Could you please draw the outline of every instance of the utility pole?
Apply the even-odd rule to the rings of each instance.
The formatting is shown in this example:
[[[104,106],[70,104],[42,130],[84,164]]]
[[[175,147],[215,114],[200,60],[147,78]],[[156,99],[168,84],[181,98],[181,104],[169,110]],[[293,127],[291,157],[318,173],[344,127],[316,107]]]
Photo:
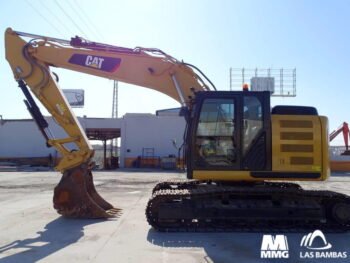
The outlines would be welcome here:
[[[114,80],[113,85],[113,93],[112,110],[112,118],[118,118],[118,81]],[[117,139],[113,139],[111,142],[111,155],[112,157],[114,152],[114,156],[118,156],[118,143]]]
[[[113,95],[112,112],[112,118],[118,118],[118,81],[114,81],[113,86]]]

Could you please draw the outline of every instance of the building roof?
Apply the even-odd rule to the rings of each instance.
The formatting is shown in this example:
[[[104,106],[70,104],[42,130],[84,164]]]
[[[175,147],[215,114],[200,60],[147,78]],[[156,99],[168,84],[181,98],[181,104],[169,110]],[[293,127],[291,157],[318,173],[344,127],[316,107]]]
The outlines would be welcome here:
[[[91,140],[109,140],[119,138],[121,134],[120,129],[110,128],[88,128],[85,130],[87,137]]]

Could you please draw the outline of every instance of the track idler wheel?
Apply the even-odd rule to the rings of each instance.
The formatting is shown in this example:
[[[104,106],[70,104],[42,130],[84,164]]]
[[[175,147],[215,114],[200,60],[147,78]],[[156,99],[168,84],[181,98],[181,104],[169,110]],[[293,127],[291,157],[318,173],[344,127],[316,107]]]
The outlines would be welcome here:
[[[346,203],[338,203],[333,206],[332,211],[333,218],[339,223],[343,225],[349,225],[350,223],[350,204]]]
[[[97,192],[94,185],[92,173],[89,169],[82,167],[75,167],[64,172],[59,184],[55,187],[53,200],[54,206],[58,213],[65,217],[74,218],[88,218],[92,219],[101,218],[111,218],[120,216],[121,209],[114,208],[111,204],[104,200]]]

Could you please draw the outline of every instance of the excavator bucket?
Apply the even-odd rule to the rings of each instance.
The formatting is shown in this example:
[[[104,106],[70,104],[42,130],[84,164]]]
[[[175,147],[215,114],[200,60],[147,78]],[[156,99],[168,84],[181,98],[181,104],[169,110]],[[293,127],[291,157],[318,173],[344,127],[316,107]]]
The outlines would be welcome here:
[[[55,187],[53,200],[54,206],[58,213],[66,217],[73,218],[87,218],[91,219],[102,218],[110,218],[117,217],[121,214],[121,209],[115,208],[101,197],[97,192],[94,185],[91,170],[81,167],[78,167],[65,171],[58,185]]]

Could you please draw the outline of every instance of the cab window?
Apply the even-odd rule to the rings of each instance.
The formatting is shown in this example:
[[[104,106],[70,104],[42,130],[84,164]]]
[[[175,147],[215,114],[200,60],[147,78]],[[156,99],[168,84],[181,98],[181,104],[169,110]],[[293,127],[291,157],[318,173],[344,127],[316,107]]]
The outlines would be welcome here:
[[[262,129],[263,128],[263,124],[262,107],[261,103],[257,97],[249,96],[245,96],[243,106],[244,104],[243,115],[243,155],[245,154],[252,144],[254,140]]]
[[[234,136],[235,132],[235,104],[233,99],[207,99],[203,102],[196,133],[195,152],[195,160],[196,166],[202,167],[215,166],[231,166],[236,162],[235,147],[235,140]]]

